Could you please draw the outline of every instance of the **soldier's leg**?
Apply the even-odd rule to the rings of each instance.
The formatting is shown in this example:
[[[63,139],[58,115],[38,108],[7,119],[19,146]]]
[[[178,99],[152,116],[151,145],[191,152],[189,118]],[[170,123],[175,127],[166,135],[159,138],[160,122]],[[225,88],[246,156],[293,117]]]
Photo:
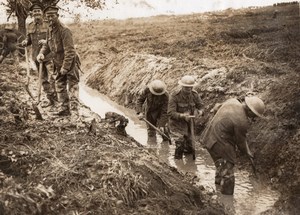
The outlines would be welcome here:
[[[181,137],[177,137],[175,141],[175,153],[174,158],[177,159],[182,159],[183,157],[184,150],[185,146],[184,148],[185,142],[184,144],[185,140],[185,139],[182,135]]]
[[[68,91],[69,92],[70,104],[71,110],[78,111],[79,99],[79,71],[77,67],[74,68],[74,69],[70,71],[67,75]]]
[[[48,62],[44,62],[43,64],[42,77],[42,83],[43,89],[46,94],[47,100],[48,98],[47,102],[42,105],[43,108],[47,107],[56,105],[55,104],[55,100],[54,87],[54,83],[52,83],[52,86],[49,80],[51,76],[49,72],[49,69],[54,69],[52,64]]]
[[[57,115],[64,116],[70,115],[69,98],[67,90],[67,76],[58,74],[55,81],[55,86],[58,98],[58,103],[59,105]]]
[[[192,141],[190,137],[186,135],[184,135],[184,151],[188,154],[193,154],[195,151],[195,149],[194,149]]]
[[[147,112],[146,115],[146,120],[150,122],[152,125],[156,126],[157,121],[151,112]],[[156,130],[152,128],[152,127],[147,124],[147,128],[148,136],[149,138],[153,137],[151,138],[155,137],[156,139]]]
[[[234,191],[235,182],[234,171],[234,164],[225,160],[224,159],[220,166],[219,174],[221,178],[221,183],[220,181],[221,189],[221,193],[227,195],[233,195]]]
[[[215,184],[220,185],[221,181],[220,171],[221,165],[223,161],[223,159],[219,154],[215,152],[214,147],[209,150],[208,151],[214,162],[216,170],[215,171]]]

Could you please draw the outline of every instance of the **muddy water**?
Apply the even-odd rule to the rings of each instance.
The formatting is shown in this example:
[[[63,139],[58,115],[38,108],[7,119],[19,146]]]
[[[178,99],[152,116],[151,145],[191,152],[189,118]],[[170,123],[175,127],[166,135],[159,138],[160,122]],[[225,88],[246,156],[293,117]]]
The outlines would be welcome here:
[[[108,98],[95,91],[82,84],[80,86],[80,100],[93,111],[101,116],[101,118],[104,118],[106,112],[111,111],[124,115],[129,119],[129,123],[126,129],[127,133],[143,145],[156,153],[160,159],[172,166],[176,167],[180,171],[184,173],[193,174],[197,176],[195,183],[204,186],[206,190],[212,194],[212,198],[217,199],[224,204],[229,214],[259,214],[271,208],[277,199],[278,197],[278,193],[263,185],[256,179],[249,177],[249,173],[243,170],[236,169],[235,176],[236,176],[235,191],[234,196],[228,196],[220,194],[220,192],[215,190],[214,177],[215,169],[212,160],[206,150],[202,148],[196,149],[196,161],[193,161],[191,157],[185,157],[181,160],[175,160],[173,156],[175,148],[174,144],[169,146],[168,142],[162,142],[162,139],[158,136],[156,142],[147,142],[147,137],[146,126],[142,121],[138,120],[134,111],[123,107],[113,102]]]

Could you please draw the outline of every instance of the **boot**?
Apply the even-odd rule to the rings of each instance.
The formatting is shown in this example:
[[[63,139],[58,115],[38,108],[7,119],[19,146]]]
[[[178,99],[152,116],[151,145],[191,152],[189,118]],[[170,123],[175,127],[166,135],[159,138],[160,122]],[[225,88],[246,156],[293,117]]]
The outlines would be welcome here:
[[[175,145],[176,145],[174,158],[177,159],[181,159],[183,158],[184,150],[183,145],[182,147],[182,142],[180,140],[176,140],[178,141],[175,141]]]
[[[222,179],[220,184],[221,186],[221,193],[225,195],[233,195],[234,191],[235,182],[235,178],[232,176],[233,177],[223,178]]]

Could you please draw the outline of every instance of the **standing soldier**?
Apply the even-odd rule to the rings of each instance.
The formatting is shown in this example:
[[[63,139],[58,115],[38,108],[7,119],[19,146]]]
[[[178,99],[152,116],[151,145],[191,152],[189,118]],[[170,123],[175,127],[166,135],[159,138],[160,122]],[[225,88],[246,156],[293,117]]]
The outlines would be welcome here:
[[[42,61],[45,57],[45,55],[51,53],[54,64],[54,69],[56,77],[55,84],[59,105],[59,110],[54,114],[61,116],[67,116],[71,115],[70,109],[77,111],[78,105],[78,88],[79,76],[79,58],[76,52],[73,41],[73,37],[70,29],[60,22],[58,12],[59,8],[55,6],[49,6],[44,9],[44,13],[49,24],[49,28],[47,34],[47,43],[43,44],[43,45],[37,58],[38,61]],[[71,101],[71,108],[70,105],[70,99]]]
[[[193,118],[197,115],[199,115],[198,111],[201,109],[201,101],[200,97],[197,92],[192,89],[197,84],[193,76],[188,75],[184,75],[178,83],[182,86],[181,90],[176,92],[171,95],[170,100],[168,107],[168,114],[170,118],[170,127],[171,131],[176,135],[176,139],[175,159],[181,159],[184,152],[191,153],[195,154],[195,150],[192,142],[193,126],[192,128]]]
[[[159,127],[161,131],[165,133],[168,137],[168,128],[167,121],[168,123],[167,111],[169,96],[166,90],[166,86],[164,82],[160,80],[154,80],[144,89],[139,97],[138,96],[136,109],[137,111],[138,117],[140,120],[145,119],[153,125]],[[147,124],[148,140],[156,140],[156,133],[155,129],[148,125]],[[143,112],[143,106],[145,103],[145,115]],[[166,139],[163,135],[163,140],[166,141]]]
[[[27,28],[27,32],[26,39],[21,42],[22,46],[30,46],[31,44],[32,50],[32,58],[34,61],[38,69],[40,64],[37,60],[37,56],[43,44],[46,43],[46,36],[48,27],[46,22],[43,19],[43,15],[42,11],[43,7],[39,2],[34,2],[30,8],[34,21],[29,24]],[[42,80],[40,80],[43,87],[43,89],[46,94],[48,101],[41,106],[44,107],[55,106],[55,100],[57,100],[56,95],[55,88],[54,69],[52,60],[49,54],[43,61],[43,67],[41,73]]]
[[[248,155],[253,160],[253,156],[250,151],[246,141],[246,134],[249,127],[249,122],[257,117],[262,117],[265,107],[263,101],[257,97],[253,96],[245,97],[245,101],[241,103],[236,98],[228,99],[219,109],[204,131],[203,142],[214,161],[216,167],[215,184],[221,185],[221,193],[227,195],[233,195],[234,191],[235,178],[234,175],[234,166],[236,162],[236,147],[242,152]]]

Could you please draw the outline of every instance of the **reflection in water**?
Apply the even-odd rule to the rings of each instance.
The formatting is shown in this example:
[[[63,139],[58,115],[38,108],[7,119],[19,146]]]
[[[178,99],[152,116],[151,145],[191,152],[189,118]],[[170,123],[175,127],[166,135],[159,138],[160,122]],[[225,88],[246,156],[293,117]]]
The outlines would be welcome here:
[[[235,173],[235,192],[233,196],[222,195],[215,187],[214,181],[215,171],[214,163],[206,150],[202,148],[197,148],[196,153],[196,160],[194,161],[191,156],[186,156],[181,160],[175,160],[174,157],[175,148],[174,144],[171,145],[167,142],[163,142],[159,135],[154,139],[147,140],[146,124],[138,119],[134,110],[130,110],[113,102],[106,97],[91,89],[81,84],[80,87],[80,100],[93,111],[101,116],[101,118],[104,118],[106,112],[112,111],[125,116],[130,120],[126,128],[127,133],[158,156],[162,160],[171,166],[176,167],[180,172],[195,174],[199,180],[199,185],[203,186],[208,190],[216,190],[220,202],[224,204],[229,214],[259,214],[264,211],[271,208],[274,203],[278,198],[278,194],[261,184],[261,182],[254,179],[251,182],[249,178],[249,173],[243,170],[237,170]]]

